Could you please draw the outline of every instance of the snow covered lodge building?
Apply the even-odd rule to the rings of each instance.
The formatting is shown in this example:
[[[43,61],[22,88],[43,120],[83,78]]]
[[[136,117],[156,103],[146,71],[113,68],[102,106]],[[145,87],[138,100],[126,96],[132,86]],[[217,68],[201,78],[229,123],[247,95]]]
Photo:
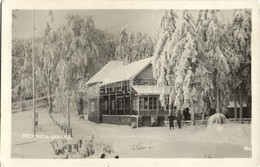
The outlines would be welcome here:
[[[168,112],[164,111],[159,102],[159,95],[164,91],[168,91],[166,87],[159,87],[156,85],[156,81],[153,76],[152,63],[151,65],[152,58],[147,58],[129,64],[125,64],[120,61],[111,61],[108,63],[87,82],[89,99],[88,97],[88,119],[93,122],[100,123],[118,124],[125,125],[131,125],[134,121],[139,126],[160,126],[164,125],[164,121],[168,115]]]
[[[86,84],[88,88],[88,98],[84,109],[88,115],[88,120],[97,123],[103,123],[125,125],[131,125],[135,123],[139,126],[163,126],[166,119],[169,114],[167,108],[166,112],[163,107],[161,107],[159,100],[160,94],[169,92],[169,87],[159,87],[153,75],[153,71],[151,61],[152,61],[152,57],[133,62],[129,64],[125,64],[121,61],[111,61],[108,63],[98,72],[91,78],[90,78]],[[234,101],[231,101],[228,107],[227,118],[234,118]],[[244,102],[243,107],[243,118],[251,118],[251,112]],[[211,109],[210,114],[211,115],[215,113],[215,109]],[[237,117],[239,117],[239,110],[237,112]],[[240,106],[237,103],[238,110]],[[189,116],[186,118],[190,119]]]

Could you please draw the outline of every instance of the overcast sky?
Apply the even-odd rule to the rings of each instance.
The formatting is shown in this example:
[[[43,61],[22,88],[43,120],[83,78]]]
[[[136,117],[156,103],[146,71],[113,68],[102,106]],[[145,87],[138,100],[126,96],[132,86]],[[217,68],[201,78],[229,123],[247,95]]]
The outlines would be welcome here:
[[[133,32],[141,32],[146,33],[152,37],[156,37],[159,26],[161,15],[161,10],[53,10],[54,18],[54,22],[52,26],[56,29],[57,28],[64,24],[67,14],[74,14],[82,16],[87,16],[91,15],[93,16],[96,27],[102,30],[111,32],[115,33],[119,33],[123,26],[128,25],[128,29],[127,31],[129,34]],[[14,15],[12,28],[13,28],[12,38],[28,38],[32,37],[32,10],[13,10],[13,15]],[[35,10],[35,18],[36,36],[42,35],[47,23],[50,22],[49,10]],[[233,12],[232,10],[227,10],[222,13],[229,18]],[[198,11],[192,11],[192,13],[196,13]],[[178,14],[182,11],[177,11]]]

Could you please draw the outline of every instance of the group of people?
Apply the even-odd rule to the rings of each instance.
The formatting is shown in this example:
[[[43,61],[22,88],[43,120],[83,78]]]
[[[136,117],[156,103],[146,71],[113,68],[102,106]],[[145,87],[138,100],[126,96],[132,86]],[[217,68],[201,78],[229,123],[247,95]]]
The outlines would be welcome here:
[[[176,110],[177,107],[175,105],[174,110],[176,112],[173,113],[172,111],[168,117],[169,124],[170,130],[173,129],[174,129],[174,120],[176,117],[178,128],[181,129],[181,126],[182,114],[180,110],[177,110],[177,113]]]

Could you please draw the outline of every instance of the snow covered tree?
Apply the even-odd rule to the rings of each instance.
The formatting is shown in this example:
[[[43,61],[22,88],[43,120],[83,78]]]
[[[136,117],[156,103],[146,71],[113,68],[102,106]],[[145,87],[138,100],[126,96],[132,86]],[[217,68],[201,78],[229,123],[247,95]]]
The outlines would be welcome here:
[[[199,12],[199,16],[196,24],[191,14],[187,11],[183,11],[182,16],[176,21],[172,19],[174,15],[171,15],[172,11],[165,11],[163,14],[162,23],[166,20],[171,21],[166,24],[161,25],[173,25],[174,30],[170,29],[167,31],[164,26],[160,27],[159,39],[158,40],[155,51],[153,64],[154,68],[154,75],[157,79],[158,85],[166,85],[170,86],[170,92],[163,93],[160,99],[163,106],[174,104],[177,108],[182,110],[187,107],[191,108],[192,120],[194,124],[194,113],[208,113],[211,108],[216,108],[218,112],[225,112],[229,101],[231,87],[234,83],[232,79],[232,75],[231,70],[239,67],[241,59],[239,55],[234,52],[230,45],[230,41],[225,24],[220,23],[219,18],[219,11],[213,10],[203,10]]]
[[[217,112],[225,112],[229,103],[230,99],[231,93],[232,88],[235,83],[233,78],[234,76],[232,72],[238,68],[239,68],[241,61],[243,60],[240,54],[237,54],[231,45],[232,40],[228,33],[227,27],[223,20],[221,22],[219,18],[223,18],[221,12],[218,10],[206,10],[200,12],[203,13],[203,17],[202,22],[203,28],[198,30],[201,34],[205,34],[202,40],[206,43],[205,51],[206,51],[212,67],[211,71],[213,75],[213,79],[212,77],[214,87],[213,91],[214,97],[213,105]]]
[[[150,38],[147,34],[143,34],[139,32],[139,33],[136,34],[132,33],[128,41],[129,51],[129,62],[133,62],[141,59],[151,57],[153,54],[154,49],[154,44],[151,37]]]
[[[241,66],[235,71],[236,79],[237,83],[241,84],[237,85],[239,88],[240,116],[240,120],[242,120],[243,107],[243,99],[242,90],[245,90],[247,93],[247,99],[249,106],[248,106],[251,110],[251,34],[252,30],[251,19],[251,10],[241,9],[239,10],[235,10],[232,23],[229,28],[231,37],[234,39],[232,43],[234,49],[237,53],[242,55],[243,57],[243,61],[241,62]],[[236,102],[236,96],[235,98],[235,104]]]
[[[192,17],[188,12],[189,11],[184,11],[182,16],[176,22],[174,18],[175,17],[177,18],[173,11],[169,11],[162,13],[166,16],[170,17],[170,19],[162,19],[163,22],[167,20],[172,22],[167,24],[170,25],[171,25],[169,31],[165,31],[164,27],[161,28],[164,33],[160,33],[167,36],[163,45],[163,40],[159,39],[157,45],[155,53],[155,58],[153,63],[154,67],[154,73],[159,85],[170,86],[170,92],[166,92],[162,94],[160,99],[162,106],[173,105],[182,110],[187,107],[191,108],[193,114],[197,103],[199,94],[195,82],[196,77],[195,75],[196,67],[196,63],[198,55],[197,48],[197,40],[194,35],[195,33],[194,25],[194,21]],[[176,27],[173,32],[172,28]],[[159,48],[164,45],[163,49]],[[166,23],[160,25],[167,25]],[[161,52],[157,51],[161,49]],[[161,55],[157,55],[159,52]]]
[[[52,112],[52,96],[56,87],[58,83],[57,77],[56,74],[56,68],[58,61],[59,63],[61,49],[60,45],[61,43],[58,38],[57,33],[58,32],[53,31],[47,23],[47,25],[46,30],[49,30],[45,31],[45,35],[42,40],[42,42],[39,46],[37,50],[37,56],[42,62],[42,67],[37,69],[35,73],[36,73],[36,82],[38,82],[38,86],[37,88],[39,91],[39,86],[40,84],[45,85],[45,93],[48,97],[49,112]]]
[[[122,60],[128,62],[129,62],[129,57],[130,51],[129,53],[128,38],[128,33],[127,35],[126,31],[128,27],[127,25],[123,27],[122,28],[119,39],[119,43],[116,49],[116,54],[115,54],[118,60]]]
[[[32,44],[31,40],[24,40],[14,39],[12,42],[12,99],[15,101],[24,99],[28,99],[32,97],[32,50],[31,46]]]
[[[57,93],[62,94],[67,91],[76,91],[77,81],[88,76],[92,76],[104,66],[109,61],[115,59],[115,38],[114,34],[110,34],[102,31],[96,28],[93,18],[90,16],[86,17],[82,17],[75,15],[68,15],[67,18],[66,23],[58,29],[53,29],[54,14],[51,10],[49,13],[51,25],[47,23],[46,28],[42,35],[35,39],[35,88],[37,97],[46,96],[51,96]],[[32,49],[32,43],[31,39],[27,40],[21,39],[13,39],[12,52],[13,59],[12,74],[12,94],[13,101],[19,100],[21,95],[28,99],[32,98],[32,59],[31,55]],[[50,110],[52,108],[50,103],[53,99],[49,98]]]
[[[132,33],[129,37],[127,33],[126,34],[127,27],[128,26],[124,26],[122,31],[120,34],[115,54],[117,60],[124,61],[128,64],[129,63],[142,59],[150,57],[153,55],[154,47],[154,43],[151,37],[150,37],[146,34],[139,32],[135,34],[136,33]]]
[[[55,94],[63,94],[65,97],[64,92],[69,92],[77,90],[76,85],[77,81],[81,79],[86,77],[87,72],[87,68],[88,58],[93,57],[98,54],[97,45],[89,38],[93,39],[92,34],[94,30],[94,23],[92,18],[88,17],[84,19],[78,16],[74,15],[67,15],[67,24],[62,27],[59,31],[58,37],[59,37],[60,44],[55,46],[60,52],[61,57],[59,59],[57,66],[56,72],[59,79],[59,84],[55,90]],[[59,97],[55,100],[55,104],[60,104],[60,100],[61,101],[66,104],[66,98],[59,98]],[[77,98],[72,100],[77,103]]]
[[[187,107],[190,108],[192,123],[195,124],[195,113],[205,113],[209,111],[209,95],[212,88],[211,74],[209,70],[208,61],[205,55],[200,38],[196,34],[195,27],[195,22],[191,14],[187,11],[183,11],[182,16],[177,23],[176,29],[174,33],[171,41],[168,48],[169,58],[168,70],[167,73],[172,77],[167,77],[172,88],[170,95],[170,104],[173,103],[177,108],[182,110]]]
[[[73,92],[69,95],[72,97],[72,106],[79,106],[78,102],[80,101],[79,96],[75,95],[79,93],[76,86],[80,79],[86,79],[89,73],[92,75],[98,70],[105,64],[109,61],[108,56],[110,50],[106,51],[107,46],[105,33],[95,28],[94,19],[90,16],[83,18],[77,15],[68,15],[66,24],[61,28],[58,35],[60,39],[61,43],[60,47],[61,57],[59,60],[57,67],[57,73],[59,80],[59,89],[55,89],[60,93],[69,92]]]
[[[170,42],[174,32],[176,28],[176,19],[178,18],[176,14],[173,10],[163,10],[162,13],[159,30],[157,43],[156,44],[154,52],[153,69],[153,74],[154,76],[157,80],[157,84],[164,87],[168,84],[169,84],[168,81],[172,79],[172,75],[169,75],[173,72],[168,69],[171,69],[167,66],[168,58],[168,46]],[[163,94],[160,95],[161,106],[166,107],[168,103],[169,105],[169,99],[167,95],[169,93],[165,90]],[[165,71],[169,70],[168,71],[168,72]]]

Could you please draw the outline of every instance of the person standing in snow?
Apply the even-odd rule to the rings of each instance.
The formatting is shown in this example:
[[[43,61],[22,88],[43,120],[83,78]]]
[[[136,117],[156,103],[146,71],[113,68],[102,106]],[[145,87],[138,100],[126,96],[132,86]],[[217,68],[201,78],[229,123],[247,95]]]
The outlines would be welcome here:
[[[171,128],[175,129],[174,128],[174,124],[173,126],[174,119],[174,115],[173,117],[172,111],[168,117],[169,125],[171,131]]]
[[[180,110],[178,110],[177,113],[177,123],[180,130],[181,128],[181,126],[182,114]]]

